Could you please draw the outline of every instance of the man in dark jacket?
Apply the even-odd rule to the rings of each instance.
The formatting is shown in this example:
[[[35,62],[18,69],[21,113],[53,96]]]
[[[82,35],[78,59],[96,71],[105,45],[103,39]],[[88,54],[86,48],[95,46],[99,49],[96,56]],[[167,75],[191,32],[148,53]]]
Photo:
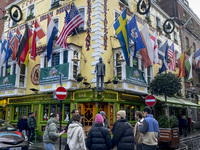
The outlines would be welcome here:
[[[25,115],[24,114],[23,118],[18,121],[17,126],[18,131],[22,132],[25,136],[28,128],[27,125],[27,116]]]
[[[89,132],[87,137],[87,141],[86,145],[89,150],[110,150],[112,145],[111,141],[111,137],[109,131],[108,129],[107,131],[107,129],[103,127],[103,117],[99,114],[97,114],[95,120],[95,126],[91,128]]]
[[[34,115],[35,115],[32,111],[29,115],[29,117],[27,121],[28,128],[29,134],[28,135],[29,143],[32,144],[33,144],[32,141],[35,135],[35,129],[37,125],[36,122]]]
[[[126,112],[123,110],[117,112],[117,121],[114,123],[112,131],[113,135],[112,142],[112,147],[113,149],[116,145],[118,150],[134,150],[134,137],[133,130],[131,125],[126,118]]]

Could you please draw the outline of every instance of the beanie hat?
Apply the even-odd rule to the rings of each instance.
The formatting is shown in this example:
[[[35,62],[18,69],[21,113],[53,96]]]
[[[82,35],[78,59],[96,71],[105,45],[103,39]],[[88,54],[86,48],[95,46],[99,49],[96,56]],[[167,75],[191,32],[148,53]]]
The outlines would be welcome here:
[[[105,112],[103,111],[102,111],[99,113],[103,116],[105,116]]]
[[[116,113],[119,114],[124,120],[126,117],[126,112],[123,110],[121,110]]]
[[[103,123],[104,121],[103,116],[102,118],[101,114],[97,114],[95,119],[95,123],[99,124],[97,123]]]

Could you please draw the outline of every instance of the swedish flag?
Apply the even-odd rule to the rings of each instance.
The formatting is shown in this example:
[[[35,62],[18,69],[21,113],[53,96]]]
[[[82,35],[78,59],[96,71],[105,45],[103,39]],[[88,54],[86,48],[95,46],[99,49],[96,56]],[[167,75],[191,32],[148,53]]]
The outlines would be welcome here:
[[[122,13],[118,19],[114,24],[113,27],[114,25],[115,32],[117,36],[121,46],[122,50],[123,51],[126,62],[127,63],[130,56],[129,44],[128,31],[127,24],[126,9],[122,12]]]

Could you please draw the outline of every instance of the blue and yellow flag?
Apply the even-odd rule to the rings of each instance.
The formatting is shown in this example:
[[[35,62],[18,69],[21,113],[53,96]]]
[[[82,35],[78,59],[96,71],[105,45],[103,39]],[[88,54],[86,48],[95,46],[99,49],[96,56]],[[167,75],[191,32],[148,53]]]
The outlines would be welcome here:
[[[113,27],[114,25],[115,32],[117,36],[121,46],[126,62],[127,63],[130,56],[129,43],[128,32],[127,23],[126,10],[124,10],[118,19],[114,24]]]

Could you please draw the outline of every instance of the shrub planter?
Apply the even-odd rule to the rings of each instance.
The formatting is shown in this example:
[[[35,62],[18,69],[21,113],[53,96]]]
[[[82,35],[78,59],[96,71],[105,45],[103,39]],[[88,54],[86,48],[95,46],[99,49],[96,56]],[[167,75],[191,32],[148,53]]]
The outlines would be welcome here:
[[[178,148],[180,144],[179,129],[180,128],[159,128],[160,133],[160,137],[158,141],[159,143],[159,147],[162,147],[163,145],[163,143],[169,143],[169,148]]]
[[[114,83],[112,84],[118,84],[118,81],[116,80],[111,81]]]

